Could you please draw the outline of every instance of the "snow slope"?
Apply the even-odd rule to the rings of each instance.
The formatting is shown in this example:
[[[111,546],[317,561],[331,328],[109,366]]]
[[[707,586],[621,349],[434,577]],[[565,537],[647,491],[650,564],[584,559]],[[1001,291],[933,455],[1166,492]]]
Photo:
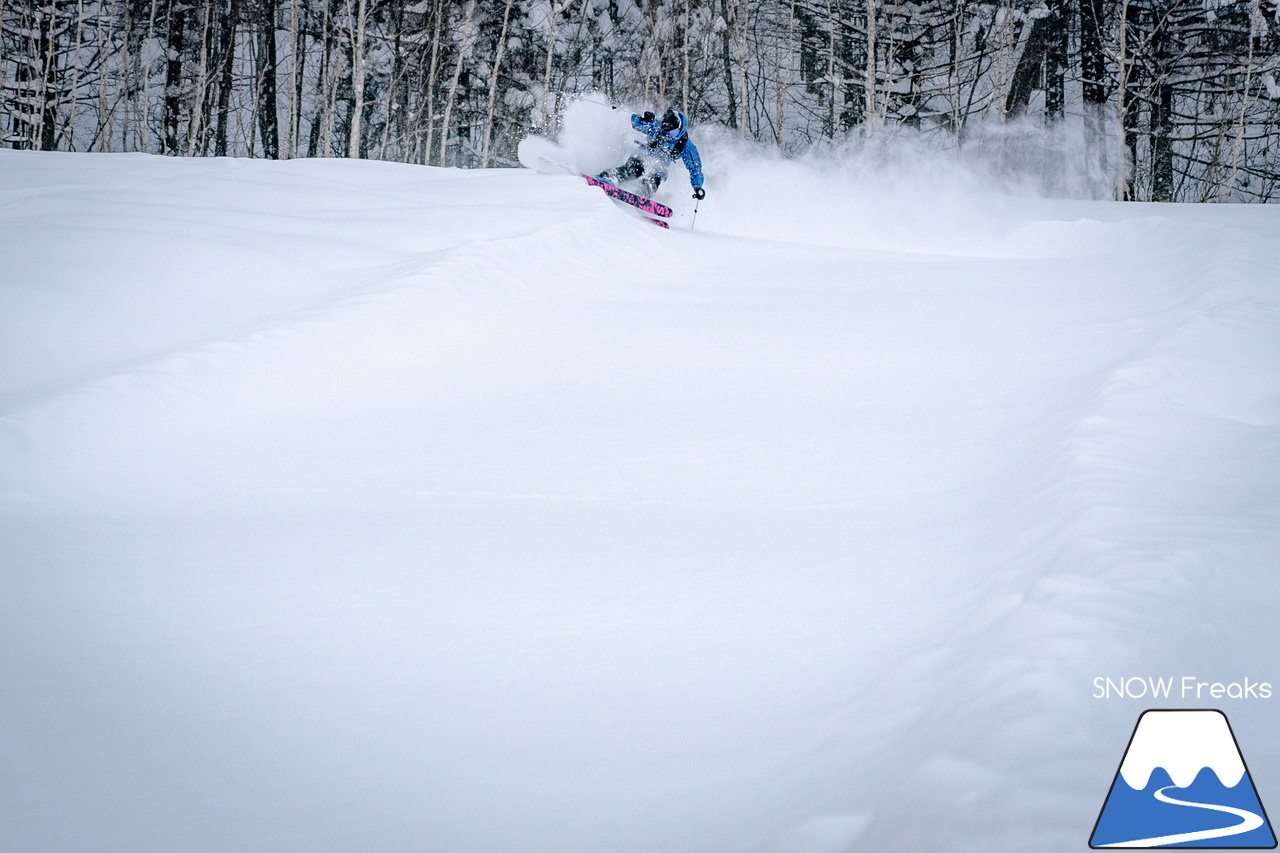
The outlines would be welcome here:
[[[634,219],[575,178],[328,160],[283,163],[0,152],[0,848],[29,851],[767,851],[1083,849],[1143,701],[1092,699],[1096,676],[1195,676],[1208,681],[1280,681],[1274,608],[1280,588],[1280,209],[1119,204],[1002,198],[963,180],[858,179],[834,166],[713,156],[696,230],[661,231]],[[1223,701],[1264,803],[1280,798],[1280,747],[1270,700]],[[687,226],[691,211],[673,180],[667,189]]]

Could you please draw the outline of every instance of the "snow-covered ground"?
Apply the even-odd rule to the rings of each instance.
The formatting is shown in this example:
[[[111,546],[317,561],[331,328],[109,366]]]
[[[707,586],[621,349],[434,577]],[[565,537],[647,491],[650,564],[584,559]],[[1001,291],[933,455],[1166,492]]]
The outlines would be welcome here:
[[[399,851],[571,853],[1083,850],[1138,713],[1148,706],[1224,708],[1264,801],[1280,809],[1280,698],[1159,702],[1093,698],[1096,676],[1280,682],[1280,271],[1280,207],[1126,205],[1003,197],[962,179],[867,180],[830,165],[708,156],[708,194],[695,223],[678,175],[666,189],[683,227],[665,233],[629,215],[580,180],[513,170],[459,171],[353,161],[254,162],[0,152],[0,849],[16,851]]]

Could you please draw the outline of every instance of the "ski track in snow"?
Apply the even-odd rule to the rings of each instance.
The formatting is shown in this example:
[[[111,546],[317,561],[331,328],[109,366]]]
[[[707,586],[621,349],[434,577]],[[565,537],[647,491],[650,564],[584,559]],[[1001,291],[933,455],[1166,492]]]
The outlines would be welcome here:
[[[774,850],[1054,850],[1084,845],[1139,705],[1090,699],[1094,676],[1193,674],[1220,681],[1275,673],[1274,565],[1280,538],[1280,310],[1276,210],[878,194],[785,164],[744,162],[710,177],[696,232],[662,232],[627,216],[582,182],[512,171],[463,172],[345,161],[274,163],[0,152],[0,299],[0,534],[11,595],[0,606],[0,672],[11,687],[0,742],[0,843],[21,850]],[[1245,745],[1265,802],[1280,739]],[[1265,733],[1266,703],[1228,708],[1236,728]]]

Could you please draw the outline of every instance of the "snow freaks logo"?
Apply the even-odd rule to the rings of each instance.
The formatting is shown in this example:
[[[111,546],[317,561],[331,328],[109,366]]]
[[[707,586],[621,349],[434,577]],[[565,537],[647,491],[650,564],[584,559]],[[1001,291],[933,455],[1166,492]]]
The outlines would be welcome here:
[[[1090,848],[1148,848],[1169,847],[1231,849],[1275,848],[1278,844],[1225,714],[1217,710],[1147,710],[1139,719],[1090,838]]]

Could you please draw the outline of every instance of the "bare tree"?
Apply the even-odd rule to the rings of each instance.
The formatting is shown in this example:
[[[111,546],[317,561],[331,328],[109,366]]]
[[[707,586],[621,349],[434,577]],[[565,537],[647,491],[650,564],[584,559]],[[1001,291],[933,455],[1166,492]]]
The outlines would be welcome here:
[[[476,7],[476,0],[469,0],[466,8],[465,17],[461,27],[462,37],[457,49],[457,54],[454,71],[447,96],[440,141],[438,161],[440,166],[447,165],[446,156],[450,125],[450,120],[456,98],[464,62],[472,39],[471,25]]]
[[[502,62],[506,48],[507,34],[511,11],[514,0],[506,0],[501,30],[496,48],[495,57],[491,74],[487,102],[485,132],[481,162],[481,168],[487,168],[490,155],[490,147],[493,131],[495,101]]]
[[[1048,126],[1083,115],[1085,165],[1123,199],[1269,199],[1280,184],[1280,113],[1274,107],[1280,64],[1280,26],[1260,0],[1215,0],[1212,8],[1186,0],[967,0],[497,0],[195,0],[0,0],[0,140],[14,147],[146,151],[188,155],[377,157],[435,164],[488,166],[512,155],[515,126],[551,126],[565,96],[596,87],[618,101],[675,104],[699,122],[716,122],[782,149],[901,123],[942,147],[968,145],[981,124],[1038,116]],[[1000,134],[1011,165],[1026,168],[1026,144]],[[1046,177],[1071,152],[1041,147]]]
[[[360,156],[362,120],[364,111],[366,60],[364,47],[368,16],[366,0],[356,0],[356,8],[353,15],[351,0],[346,0],[346,5],[352,45],[352,56],[351,65],[353,96],[348,143],[347,157],[356,158]]]
[[[433,25],[431,55],[424,89],[423,98],[426,102],[425,117],[425,143],[423,147],[422,162],[429,162],[431,156],[434,128],[436,87],[441,40],[442,23],[446,12],[445,0],[433,0],[431,10],[434,21]]]

